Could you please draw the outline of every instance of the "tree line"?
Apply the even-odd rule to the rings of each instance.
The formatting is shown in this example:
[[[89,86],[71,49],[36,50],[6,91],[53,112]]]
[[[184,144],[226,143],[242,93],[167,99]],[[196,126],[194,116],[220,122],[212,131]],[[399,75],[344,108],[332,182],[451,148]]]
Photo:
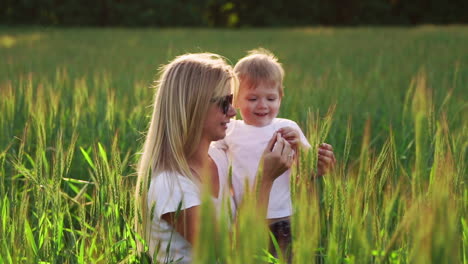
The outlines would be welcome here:
[[[47,25],[80,26],[152,26],[161,27],[184,26],[221,27],[247,27],[325,25],[398,25],[437,24],[462,24],[468,22],[468,1],[464,0],[314,0],[153,0],[78,0],[2,0],[0,4],[0,23],[8,25]]]

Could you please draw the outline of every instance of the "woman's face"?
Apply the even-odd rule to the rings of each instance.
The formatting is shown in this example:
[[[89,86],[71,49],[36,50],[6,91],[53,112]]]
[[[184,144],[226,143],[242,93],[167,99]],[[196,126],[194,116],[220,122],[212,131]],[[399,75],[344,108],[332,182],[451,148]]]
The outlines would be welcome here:
[[[218,102],[211,102],[207,112],[207,116],[204,124],[202,137],[206,138],[210,141],[216,141],[222,139],[226,136],[227,125],[232,117],[236,116],[236,112],[232,105],[229,105],[229,108],[226,114],[223,113],[223,109],[220,106]],[[226,95],[231,94],[227,90]]]

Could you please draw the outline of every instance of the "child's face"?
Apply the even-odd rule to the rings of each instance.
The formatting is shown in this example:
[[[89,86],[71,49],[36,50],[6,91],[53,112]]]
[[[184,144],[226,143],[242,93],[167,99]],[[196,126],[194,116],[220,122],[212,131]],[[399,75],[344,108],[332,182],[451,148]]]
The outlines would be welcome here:
[[[262,127],[270,124],[273,119],[277,116],[279,111],[281,100],[279,93],[279,89],[277,84],[270,82],[261,82],[257,87],[248,89],[250,88],[241,85],[240,89],[237,104],[243,119],[246,124],[259,127]]]

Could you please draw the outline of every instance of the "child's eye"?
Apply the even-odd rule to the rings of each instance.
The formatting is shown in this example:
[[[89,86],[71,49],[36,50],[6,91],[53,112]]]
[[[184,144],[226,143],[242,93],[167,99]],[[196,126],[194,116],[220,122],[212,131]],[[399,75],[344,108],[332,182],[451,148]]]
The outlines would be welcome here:
[[[251,101],[256,101],[256,98],[249,98],[246,100]]]
[[[275,98],[267,98],[268,101],[275,101],[277,99]]]

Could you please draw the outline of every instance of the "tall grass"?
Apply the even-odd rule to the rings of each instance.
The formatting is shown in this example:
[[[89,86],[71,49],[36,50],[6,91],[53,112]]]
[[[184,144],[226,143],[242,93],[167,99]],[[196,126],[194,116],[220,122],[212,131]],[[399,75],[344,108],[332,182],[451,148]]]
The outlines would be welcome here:
[[[294,263],[468,263],[468,231],[467,216],[468,194],[466,186],[468,133],[467,114],[468,52],[464,44],[468,41],[467,27],[426,27],[408,29],[388,28],[335,29],[331,28],[224,31],[175,29],[171,30],[81,29],[0,29],[0,136],[0,263],[119,263],[146,262],[135,253],[137,237],[133,229],[134,166],[147,122],[154,90],[149,89],[158,65],[185,51],[209,51],[221,53],[234,61],[244,55],[245,51],[261,45],[276,53],[286,68],[286,95],[282,101],[281,116],[299,121],[313,147],[324,141],[332,143],[339,162],[331,174],[319,179],[311,178],[317,159],[315,150],[301,153],[291,179],[294,213],[292,221]],[[253,195],[240,209],[234,226],[227,213],[216,216],[208,204],[203,206],[199,241],[193,250],[198,263],[283,263],[283,259],[273,259],[267,252],[269,238],[266,225],[258,211]]]

